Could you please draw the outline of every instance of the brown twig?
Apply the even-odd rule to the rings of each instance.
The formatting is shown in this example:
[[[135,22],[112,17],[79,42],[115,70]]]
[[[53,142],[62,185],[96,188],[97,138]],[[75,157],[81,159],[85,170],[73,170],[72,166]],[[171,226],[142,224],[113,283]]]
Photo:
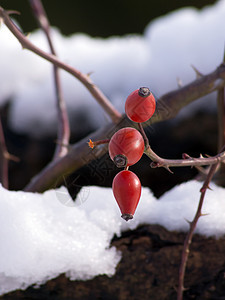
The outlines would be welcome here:
[[[214,71],[197,79],[186,85],[176,90],[170,92],[164,95],[158,99],[157,104],[157,112],[153,116],[146,124],[149,125],[153,123],[162,121],[170,119],[176,116],[181,109],[195,100],[213,92],[213,91],[218,90],[225,86],[225,63],[220,64]]]
[[[88,139],[87,137],[71,146],[69,153],[65,156],[54,161],[49,163],[39,174],[37,174],[25,188],[26,191],[36,192],[42,192],[50,188],[55,187],[56,182],[60,185],[60,181],[59,179],[62,175],[67,176],[85,165],[98,158],[104,155],[108,151],[108,147],[101,147],[98,151],[93,153],[93,150],[90,149],[87,144]],[[167,160],[171,166],[171,163],[176,163],[176,166],[191,166],[196,164],[199,165],[207,165],[214,164],[225,159],[225,153],[221,153],[214,157],[207,158],[203,158],[202,162],[200,157],[200,159],[191,158],[190,160],[186,159],[180,160]],[[130,122],[125,117],[115,129],[112,123],[107,124],[105,127],[98,130],[92,134],[92,140],[99,140],[109,138],[114,134],[115,130],[127,126],[128,122]],[[136,124],[129,123],[129,125],[134,125]]]
[[[225,160],[225,152],[219,153],[218,155],[210,157],[205,157],[201,156],[198,158],[192,158],[189,156],[185,155],[183,159],[165,159],[160,157],[152,150],[150,146],[145,150],[145,154],[152,160],[151,166],[152,168],[163,167],[167,169],[171,167],[176,167],[195,166],[199,166],[210,165],[214,164],[218,162],[221,162]]]
[[[25,188],[24,190],[33,192],[35,191],[42,192],[48,189],[57,187],[55,186],[59,184],[61,183],[60,178],[64,178],[76,170],[77,170],[91,162],[91,161],[100,157],[106,153],[108,147],[102,147],[97,149],[97,153],[92,150],[87,144],[88,138],[84,138],[84,139],[71,146],[70,150],[66,156],[57,159],[51,162],[39,173],[35,176]],[[109,137],[113,134],[112,128],[114,124],[110,123],[92,134],[92,140],[98,140],[105,139],[106,136]]]
[[[205,196],[206,191],[209,187],[209,184],[216,170],[219,163],[218,161],[217,163],[211,166],[209,172],[203,185],[200,191],[202,193],[201,194],[197,210],[194,218],[192,222],[190,222],[190,228],[188,233],[185,239],[182,254],[181,262],[179,270],[179,278],[177,294],[177,300],[182,300],[183,298],[184,284],[184,277],[189,253],[189,249],[196,226],[199,219],[203,214],[202,213],[202,208]]]
[[[215,89],[218,89],[225,85],[225,65],[222,64],[211,73],[202,77],[179,89],[163,95],[158,101],[159,101],[157,114],[153,115],[149,122],[142,124],[144,126],[155,123],[175,117],[181,108],[193,101],[211,92]],[[56,181],[60,184],[58,178],[63,174],[67,176],[91,161],[100,157],[106,153],[107,148],[102,148],[99,152],[94,155],[87,151],[87,141],[90,137],[87,137],[78,143],[72,146],[70,152],[64,157],[54,162],[50,162],[39,174],[37,174],[25,188],[25,190],[42,192],[54,186]],[[113,133],[120,128],[127,126],[137,126],[137,124],[132,123],[124,116],[116,126],[111,123],[107,124],[105,127],[98,130],[92,135],[92,139],[95,140],[105,139],[107,135],[109,139]],[[191,159],[194,161],[189,160],[175,161],[180,166],[192,166],[196,159]],[[217,158],[212,157],[211,162],[216,164]],[[208,157],[204,162],[207,165],[209,161]],[[170,165],[173,161],[169,161]]]
[[[218,90],[217,97],[217,104],[218,122],[218,151],[220,151],[220,150],[225,143],[225,89],[224,87],[220,87],[222,88]],[[223,63],[225,63],[225,48],[224,50]]]
[[[223,87],[225,84],[225,64],[221,64],[216,70],[209,74],[202,77],[179,89],[166,94],[158,100],[158,110],[153,116],[148,123],[147,121],[143,126],[170,119],[176,116],[179,110],[195,100]],[[108,100],[97,87],[93,84],[88,75],[85,75],[73,68],[60,61],[58,58],[41,50],[32,44],[19,30],[10,19],[6,11],[0,6],[0,16],[8,28],[16,37],[20,42],[23,47],[32,51],[47,60],[51,62],[58,67],[63,69],[79,79],[89,90],[92,94],[102,105],[109,114],[114,122],[121,121],[115,128],[113,124],[109,124],[102,129],[95,132],[95,134],[91,137],[95,140],[97,140],[105,138],[107,132],[112,132],[120,128],[125,124],[127,125],[127,119],[125,118],[121,119],[121,115],[117,112]],[[86,153],[87,147],[87,137],[85,139],[72,146],[70,152],[64,157],[58,159],[54,162],[50,162],[27,186],[25,190],[41,192],[55,185],[54,184],[62,174],[68,175],[79,168],[92,160],[96,159],[105,153],[107,149],[103,148],[94,156]],[[199,159],[175,160],[167,160],[166,163],[173,164],[173,166],[181,166],[200,165],[211,164],[223,159],[223,153],[220,157],[205,158],[199,162]],[[136,126],[136,124],[129,123],[130,126]],[[163,166],[159,164],[158,166]]]
[[[8,152],[6,146],[5,140],[4,133],[2,125],[1,118],[0,119],[0,181],[5,188],[8,189],[8,161],[7,154]]]
[[[58,129],[57,140],[60,142],[56,144],[54,158],[66,155],[68,151],[68,147],[63,146],[69,144],[70,132],[70,128],[69,123],[68,116],[62,90],[59,72],[59,68],[54,65],[53,66],[54,78],[56,94],[57,104],[58,120]],[[30,4],[32,8],[34,14],[40,26],[45,34],[52,54],[56,56],[56,52],[53,45],[50,31],[50,27],[48,19],[46,13],[40,0],[30,0]]]
[[[46,52],[40,49],[30,42],[28,38],[23,34],[13,22],[6,11],[0,6],[0,17],[8,28],[12,33],[18,40],[23,48],[31,51],[35,53],[41,57],[52,63],[59,68],[61,68],[75,77],[87,88],[92,95],[98,102],[109,116],[114,123],[116,123],[121,120],[121,115],[115,108],[109,100],[97,86],[91,80],[89,75],[84,74],[59,60],[55,55],[46,53]]]
[[[143,137],[145,145],[145,148],[148,148],[149,146],[149,141],[142,125],[142,123],[138,123],[138,126],[139,130],[141,133]]]
[[[218,114],[218,150],[220,150],[223,144],[224,146],[225,142],[225,95],[224,88],[222,88],[218,90],[217,102]]]

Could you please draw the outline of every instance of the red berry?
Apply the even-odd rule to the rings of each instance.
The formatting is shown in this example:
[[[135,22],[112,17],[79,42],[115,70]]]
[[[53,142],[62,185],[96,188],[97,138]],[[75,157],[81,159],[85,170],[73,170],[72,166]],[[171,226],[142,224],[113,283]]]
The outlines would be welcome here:
[[[109,143],[109,153],[110,157],[115,163],[118,167],[123,167],[132,165],[139,161],[143,154],[145,145],[144,144],[144,140],[140,132],[137,130],[128,126],[117,131],[112,137]],[[120,165],[117,164],[118,161]],[[120,161],[124,161],[124,163],[122,162]]]
[[[146,121],[151,118],[155,111],[156,105],[155,99],[153,95],[148,88],[144,87],[141,87],[141,88],[134,91],[127,97],[125,104],[125,111],[128,118],[135,122],[141,123]]]
[[[132,172],[127,170],[123,170],[116,175],[113,181],[112,187],[114,196],[119,206],[122,215],[121,217],[125,219],[127,221],[130,219],[132,219],[139,201],[141,194],[141,184],[139,179],[136,174]]]

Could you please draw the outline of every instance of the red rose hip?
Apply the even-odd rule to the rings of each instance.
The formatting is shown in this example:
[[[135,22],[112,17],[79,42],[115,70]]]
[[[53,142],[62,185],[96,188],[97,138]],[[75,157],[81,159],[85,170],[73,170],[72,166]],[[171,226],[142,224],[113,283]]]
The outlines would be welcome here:
[[[126,127],[119,130],[114,134],[110,140],[109,145],[109,153],[110,157],[115,163],[118,167],[121,167],[130,166],[134,164],[139,161],[143,154],[145,145],[144,144],[144,140],[140,132],[137,130],[133,128],[129,127]]]
[[[114,177],[114,178],[112,186],[114,196],[117,202],[119,207],[122,214],[121,218],[123,218],[127,221],[130,219],[132,219],[139,201],[141,194],[141,184],[139,179],[136,174],[128,170],[124,170],[120,172]]]
[[[128,118],[133,121],[136,122],[140,123],[145,122],[151,118],[155,111],[156,106],[156,102],[154,97],[153,95],[147,87],[141,87],[141,88],[134,91],[127,97],[125,104],[125,111]]]

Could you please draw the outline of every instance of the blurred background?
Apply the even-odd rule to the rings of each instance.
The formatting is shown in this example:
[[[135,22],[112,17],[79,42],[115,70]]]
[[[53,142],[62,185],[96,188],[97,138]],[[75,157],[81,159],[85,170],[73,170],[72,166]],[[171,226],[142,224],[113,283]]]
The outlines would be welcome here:
[[[147,24],[152,20],[169,12],[187,6],[192,6],[199,9],[207,5],[215,3],[217,0],[200,0],[196,1],[176,0],[169,1],[161,0],[154,1],[142,0],[137,1],[131,0],[115,0],[108,3],[102,0],[95,1],[89,0],[84,1],[82,0],[67,0],[66,2],[51,0],[42,1],[51,24],[59,28],[63,34],[68,35],[77,32],[82,32],[94,36],[106,37],[114,35],[120,35],[132,33],[142,33]],[[19,22],[25,32],[33,31],[37,26],[32,14],[28,0],[2,0],[1,5],[6,9],[18,10],[21,14],[22,17],[14,17],[19,20]]]
[[[183,7],[191,6],[199,9],[207,5],[211,5],[218,1],[208,1],[204,0],[194,1],[164,1],[160,0],[154,1],[138,1],[128,0],[120,1],[116,0],[108,3],[104,1],[76,0],[70,0],[66,2],[47,0],[42,2],[52,26],[57,27],[65,36],[78,32],[86,33],[94,37],[108,37],[118,35],[122,36],[127,34],[142,33],[151,20]],[[178,125],[169,127],[167,123],[163,122],[148,130],[153,149],[162,157],[181,158],[182,153],[187,153],[192,156],[196,156],[200,153],[214,155],[217,150],[217,120],[215,115],[207,115],[200,113],[182,121]],[[20,158],[20,163],[10,163],[10,189],[21,189],[51,160],[55,145],[55,136],[47,137],[40,140],[34,137],[16,133],[7,127],[7,114],[8,106],[1,108],[1,113],[9,152]],[[134,166],[133,170],[141,179],[143,186],[149,186],[158,198],[166,191],[175,185],[194,177],[197,173],[194,168],[176,168],[173,175],[160,168],[156,170],[149,167],[150,160],[144,156],[140,163]],[[89,185],[111,186],[112,180],[118,171],[107,155],[74,173],[65,183],[68,187],[74,198],[82,186]],[[21,15],[13,15],[25,32],[30,32],[38,28],[28,1],[22,0],[2,0],[1,5],[5,9],[20,11]],[[72,135],[71,144],[89,135],[92,129],[88,129],[81,135]],[[74,177],[77,181],[74,186]]]

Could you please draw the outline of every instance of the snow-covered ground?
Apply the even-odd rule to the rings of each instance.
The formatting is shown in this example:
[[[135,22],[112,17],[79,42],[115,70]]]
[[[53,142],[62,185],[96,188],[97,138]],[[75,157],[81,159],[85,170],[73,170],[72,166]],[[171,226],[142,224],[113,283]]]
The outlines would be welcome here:
[[[223,28],[225,28],[225,0],[220,0],[213,6],[208,6],[201,10],[197,10],[193,8],[184,8],[152,21],[146,28],[142,35],[133,35],[118,37],[111,37],[106,39],[94,38],[84,34],[75,34],[69,37],[62,36],[58,29],[53,29],[53,39],[59,58],[65,62],[85,73],[93,72],[91,78],[103,91],[120,111],[124,112],[124,102],[129,93],[140,86],[148,86],[157,97],[169,91],[177,88],[177,77],[185,84],[195,79],[195,75],[191,65],[193,65],[203,73],[211,72],[222,62],[224,47],[225,36]],[[0,103],[4,103],[9,98],[13,99],[13,104],[10,111],[10,124],[14,130],[39,136],[53,133],[56,129],[54,88],[50,64],[27,50],[22,50],[20,44],[3,25],[0,31],[0,67],[1,71],[0,84]],[[79,125],[81,115],[94,128],[101,126],[107,119],[101,108],[79,81],[63,71],[62,75],[63,89],[72,125],[72,130],[77,129],[76,120]],[[44,34],[39,30],[31,34],[30,40],[42,49],[48,50]],[[211,105],[207,104],[211,109],[215,101],[211,101]]]
[[[122,231],[135,228],[140,224],[159,224],[170,230],[186,231],[188,227],[187,220],[193,219],[199,200],[201,183],[194,181],[190,181],[174,188],[162,196],[158,201],[147,188],[142,188],[142,195],[133,220],[126,222],[121,218],[119,209],[110,188],[93,187],[84,187],[78,195],[78,204],[74,204],[65,188],[48,191],[42,194],[9,191],[0,186],[0,294],[17,289],[23,289],[32,284],[40,284],[65,272],[70,279],[89,279],[99,274],[106,274],[110,276],[114,274],[116,266],[120,260],[121,254],[114,247],[110,247],[110,241],[114,235],[119,236]],[[199,219],[196,232],[206,236],[214,236],[218,238],[225,234],[225,190],[211,183],[212,190],[207,191],[202,213],[209,214]]]
[[[201,183],[192,181],[176,187],[162,196],[158,201],[147,188],[143,188],[142,196],[133,220],[126,222],[122,219],[111,189],[95,187],[84,187],[78,195],[78,201],[75,206],[64,188],[48,191],[43,194],[7,191],[0,185],[0,294],[35,284],[39,284],[64,272],[71,279],[88,279],[100,274],[113,275],[121,255],[114,247],[110,248],[110,241],[114,235],[120,235],[122,231],[135,228],[140,224],[160,224],[170,230],[188,230],[187,220],[193,220],[200,195]],[[225,36],[225,1],[221,0],[215,5],[198,11],[192,8],[183,9],[158,19],[150,23],[143,34],[99,39],[79,33],[69,37],[63,37],[57,29],[53,29],[54,42],[59,56],[62,60],[86,73],[93,71],[92,78],[122,113],[126,96],[133,90],[141,86],[149,86],[157,97],[170,90],[177,88],[177,76],[186,84],[194,79],[195,75],[190,65],[195,65],[203,74],[212,71],[222,62]],[[49,63],[26,50],[22,50],[20,45],[3,24],[0,30],[0,102],[2,106],[8,99],[12,99],[12,106],[10,112],[10,124],[16,131],[39,135],[49,134],[55,131],[55,110],[52,77],[52,70]],[[93,126],[98,127],[106,122],[104,114],[95,101],[81,84],[70,75],[62,71],[63,88],[68,109],[76,125],[76,117],[84,114]],[[203,212],[209,214],[199,220],[196,232],[208,236],[222,237],[225,233],[225,190],[212,184],[212,190],[207,191]],[[43,49],[48,49],[43,34],[38,31],[31,34],[30,40]]]

